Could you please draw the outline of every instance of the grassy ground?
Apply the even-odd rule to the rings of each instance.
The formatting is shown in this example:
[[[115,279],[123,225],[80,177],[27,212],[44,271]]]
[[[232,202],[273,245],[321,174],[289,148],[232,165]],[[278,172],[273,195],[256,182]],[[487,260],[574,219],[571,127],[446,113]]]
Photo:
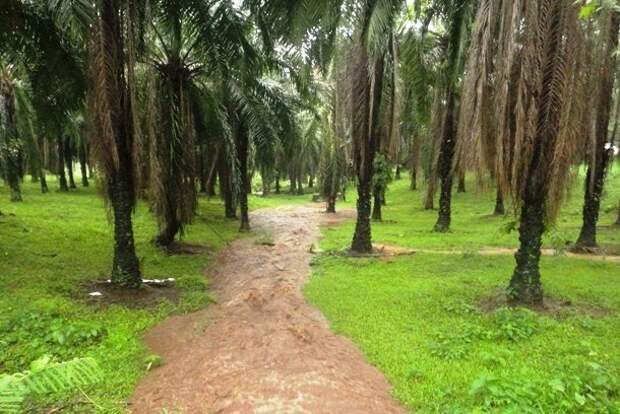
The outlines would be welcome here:
[[[465,412],[519,395],[523,406],[529,407],[535,399],[548,412],[558,412],[561,393],[569,409],[586,397],[585,407],[594,404],[578,381],[595,383],[593,397],[598,402],[616,401],[605,389],[618,373],[620,339],[618,265],[554,257],[543,258],[543,274],[546,291],[575,303],[552,316],[499,312],[489,314],[478,311],[477,302],[503,288],[514,264],[511,257],[484,257],[474,253],[482,246],[516,246],[516,235],[502,230],[512,219],[488,217],[493,205],[493,194],[473,191],[455,195],[453,232],[444,236],[430,232],[437,212],[421,210],[420,193],[408,192],[406,179],[392,184],[383,222],[373,225],[374,240],[412,247],[464,250],[464,255],[423,254],[386,261],[365,259],[354,260],[325,255],[316,258],[314,275],[306,290],[308,298],[326,313],[336,331],[352,338],[395,385],[395,395],[411,408],[423,412]],[[84,391],[88,395],[53,396],[54,404],[65,412],[124,413],[125,403],[151,359],[140,338],[144,331],[169,315],[196,309],[208,303],[207,279],[202,275],[212,255],[167,256],[149,244],[157,226],[146,206],[140,202],[134,218],[138,254],[141,259],[145,278],[176,277],[181,299],[175,304],[165,300],[144,309],[117,305],[103,307],[87,302],[88,283],[108,276],[112,250],[111,229],[100,197],[93,188],[61,193],[40,194],[36,184],[24,184],[24,203],[9,203],[6,186],[0,191],[0,278],[0,373],[27,369],[31,361],[45,354],[64,361],[79,356],[94,356],[104,368],[104,382]],[[202,198],[197,219],[188,229],[183,240],[217,249],[238,236],[236,222],[222,219],[221,201]],[[547,245],[557,245],[577,235],[582,195],[577,191],[562,215],[557,229],[546,237]],[[250,198],[251,209],[309,202],[310,197],[284,194]],[[322,249],[341,249],[350,243],[352,223],[326,230]],[[615,220],[613,208],[620,193],[620,175],[614,174],[603,204],[602,224]],[[620,244],[618,230],[602,227],[599,238],[606,244]],[[352,189],[340,207],[353,207],[355,195]],[[479,379],[478,394],[470,394],[471,385]],[[544,398],[531,389],[546,391]],[[52,178],[50,188],[57,188]]]
[[[27,369],[31,361],[46,354],[65,360],[80,356],[94,356],[104,369],[105,379],[103,383],[85,391],[102,413],[123,412],[126,399],[130,396],[135,383],[145,373],[147,352],[140,339],[143,331],[170,314],[192,310],[206,305],[208,301],[206,281],[203,272],[210,262],[210,254],[169,256],[157,250],[149,242],[156,231],[156,224],[144,203],[139,204],[134,219],[136,245],[145,278],[175,277],[180,291],[180,301],[176,304],[163,300],[145,309],[138,309],[117,305],[102,307],[88,303],[86,284],[98,279],[107,279],[111,265],[112,235],[102,200],[92,188],[63,193],[55,192],[56,183],[52,178],[49,184],[52,191],[44,195],[39,193],[37,184],[24,184],[24,203],[9,203],[6,186],[0,189],[0,245],[0,372],[10,373]],[[217,249],[237,236],[238,223],[222,219],[223,207],[218,200],[201,199],[198,217],[188,229],[183,240]],[[63,407],[63,412],[79,411],[94,405],[80,405]],[[85,399],[84,395],[77,395],[77,402]]]
[[[420,193],[410,193],[404,180],[392,184],[388,193],[388,205],[384,211],[385,222],[373,224],[373,240],[407,247],[443,250],[460,250],[462,254],[448,255],[429,252],[389,259],[354,259],[324,253],[315,259],[312,278],[305,290],[306,297],[323,311],[336,332],[350,337],[393,384],[396,397],[414,412],[509,412],[513,413],[614,412],[619,411],[620,345],[620,264],[589,261],[558,256],[544,257],[541,264],[545,293],[556,299],[553,312],[540,314],[521,309],[511,310],[504,308],[488,311],[488,307],[500,299],[514,266],[512,256],[483,256],[475,252],[483,246],[517,246],[517,233],[504,231],[512,217],[498,218],[489,216],[494,204],[493,193],[474,191],[454,195],[452,232],[447,234],[431,233],[437,212],[421,210]],[[579,231],[582,193],[576,184],[572,198],[563,210],[556,227],[545,236],[546,246],[561,248],[566,240],[574,241]],[[616,248],[620,246],[620,229],[607,226],[615,221],[615,207],[620,195],[620,172],[616,169],[611,174],[602,206],[599,233],[599,241]],[[323,250],[339,250],[349,245],[353,224],[324,229]]]

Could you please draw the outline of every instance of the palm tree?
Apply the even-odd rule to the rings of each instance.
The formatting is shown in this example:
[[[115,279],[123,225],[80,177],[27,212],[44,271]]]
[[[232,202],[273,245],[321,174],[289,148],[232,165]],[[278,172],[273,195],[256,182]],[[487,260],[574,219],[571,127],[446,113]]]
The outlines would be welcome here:
[[[139,288],[142,282],[139,262],[136,255],[132,222],[132,212],[136,202],[136,189],[134,159],[135,149],[135,113],[136,106],[134,90],[135,36],[139,13],[139,4],[117,0],[101,0],[96,3],[97,12],[91,35],[89,49],[89,77],[91,87],[88,92],[88,112],[91,128],[89,140],[100,170],[104,176],[105,194],[109,200],[113,210],[114,242],[114,254],[111,279],[113,284],[127,288]]]
[[[248,27],[240,14],[227,2],[216,2],[209,4],[195,0],[174,1],[158,0],[152,4],[154,22],[151,27],[153,34],[146,60],[154,67],[156,75],[155,88],[157,97],[153,108],[158,124],[164,126],[150,129],[157,132],[150,140],[151,145],[152,179],[151,199],[154,213],[158,218],[161,230],[154,240],[156,244],[163,247],[169,246],[180,231],[192,221],[197,204],[196,183],[200,175],[198,168],[198,133],[203,141],[207,139],[205,127],[213,126],[204,123],[211,120],[207,111],[218,111],[221,103],[210,97],[208,72],[224,71],[243,56],[251,63],[255,53],[246,38]]]
[[[508,295],[510,301],[527,304],[541,304],[543,299],[539,265],[543,232],[546,224],[552,223],[564,197],[572,166],[576,161],[581,140],[587,137],[587,128],[582,122],[587,94],[585,76],[590,68],[584,66],[586,49],[579,14],[579,6],[571,0],[535,0],[503,1],[483,0],[480,5],[476,21],[476,29],[482,34],[473,38],[464,87],[464,113],[470,114],[473,133],[464,135],[468,140],[470,148],[478,148],[490,125],[494,127],[495,157],[495,168],[502,192],[511,196],[520,213],[519,236],[520,246],[515,256],[517,264],[509,284]],[[487,111],[485,103],[490,104],[495,111]]]
[[[20,186],[20,181],[23,174],[22,170],[23,166],[23,143],[19,137],[17,125],[16,88],[14,76],[11,72],[11,67],[0,61],[0,162],[2,165],[2,176],[10,188],[10,200],[14,202],[22,201]]]
[[[355,17],[350,75],[351,79],[353,158],[357,180],[357,219],[351,249],[358,253],[370,253],[372,249],[370,216],[371,210],[372,183],[374,170],[373,165],[381,131],[380,112],[383,89],[385,53],[391,46],[391,29],[402,5],[401,1],[391,1],[383,2],[368,0],[358,6]]]
[[[613,137],[609,130],[613,97],[614,82],[616,75],[616,56],[618,44],[618,34],[620,27],[620,13],[617,9],[604,12],[602,22],[602,36],[603,50],[598,65],[600,69],[598,73],[598,95],[596,105],[597,109],[595,121],[594,141],[590,150],[590,157],[585,182],[583,214],[583,224],[576,245],[576,249],[591,249],[597,247],[596,236],[596,227],[605,177],[607,168],[613,156],[611,145]]]
[[[326,213],[336,213],[336,203],[339,192],[343,189],[346,184],[347,173],[346,169],[347,165],[345,146],[346,148],[346,140],[345,131],[339,127],[342,107],[338,104],[342,98],[339,94],[339,89],[337,85],[334,85],[325,92],[323,99],[329,103],[324,105],[317,121],[318,127],[318,132],[321,138],[321,147],[319,164],[318,169],[318,181],[319,193],[326,202]]]
[[[450,1],[439,1],[443,13],[446,17],[447,27],[447,41],[445,65],[446,76],[442,83],[441,101],[445,102],[445,106],[440,114],[434,114],[442,117],[441,124],[441,136],[438,149],[437,170],[440,181],[440,194],[438,218],[433,231],[442,232],[449,232],[451,220],[451,199],[455,148],[457,135],[458,115],[457,109],[459,77],[462,72],[463,64],[462,52],[467,38],[469,7],[468,2],[463,0],[452,0]]]

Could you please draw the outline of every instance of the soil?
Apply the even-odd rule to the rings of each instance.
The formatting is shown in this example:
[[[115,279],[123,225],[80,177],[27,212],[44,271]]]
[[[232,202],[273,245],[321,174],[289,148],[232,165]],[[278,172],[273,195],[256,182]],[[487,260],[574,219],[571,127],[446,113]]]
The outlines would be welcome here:
[[[170,412],[195,413],[405,413],[391,395],[390,386],[380,372],[366,361],[363,355],[350,341],[331,332],[328,323],[319,311],[305,302],[301,290],[308,276],[312,246],[320,238],[319,226],[339,223],[352,216],[350,211],[327,215],[314,207],[303,206],[260,210],[253,214],[251,223],[255,231],[270,234],[274,246],[257,243],[251,239],[239,239],[218,254],[214,267],[209,271],[216,303],[201,311],[168,319],[148,332],[145,339],[154,352],[163,358],[164,364],[150,372],[139,385],[131,401],[131,408],[134,413],[159,413],[165,408]]]
[[[451,255],[478,254],[485,256],[508,255],[514,255],[517,249],[505,247],[484,247],[478,250],[473,250],[470,252],[462,250],[450,250],[432,249],[424,248],[420,249],[416,248],[412,249],[386,244],[379,244],[373,243],[377,256],[392,256],[413,255],[416,253],[429,253]],[[596,261],[607,261],[616,263],[620,263],[620,255],[607,255],[600,251],[593,253],[580,253],[565,251],[560,254],[567,257]],[[558,255],[554,249],[544,248],[540,252],[545,256],[553,256]],[[366,256],[376,255],[374,253]]]
[[[80,300],[86,300],[88,304],[95,306],[104,307],[112,305],[120,305],[134,309],[155,307],[163,301],[168,301],[175,304],[179,302],[181,293],[179,289],[173,285],[155,286],[143,284],[140,288],[136,290],[120,288],[116,287],[105,281],[99,281],[84,286],[80,291]],[[102,296],[89,296],[89,292],[100,292]]]
[[[543,305],[527,306],[527,308],[541,314],[548,315],[558,319],[562,319],[575,314],[587,316],[593,318],[599,318],[607,316],[612,312],[610,310],[596,305],[583,303],[578,304],[565,299],[545,295],[543,301]],[[478,307],[485,312],[492,312],[501,307],[516,307],[507,300],[506,291],[499,290],[491,296],[484,298],[478,302]]]
[[[170,255],[199,255],[213,252],[213,249],[207,246],[198,244],[194,244],[180,241],[176,241],[166,248],[166,253]]]

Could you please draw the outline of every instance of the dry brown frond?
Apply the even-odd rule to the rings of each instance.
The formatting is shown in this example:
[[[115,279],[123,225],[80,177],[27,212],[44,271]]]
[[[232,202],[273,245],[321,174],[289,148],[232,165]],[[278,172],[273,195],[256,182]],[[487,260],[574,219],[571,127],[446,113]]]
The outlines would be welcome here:
[[[589,128],[581,123],[589,118],[587,78],[589,68],[583,63],[586,54],[584,30],[578,16],[580,6],[571,0],[536,0],[494,1],[484,0],[479,9],[464,87],[464,102],[461,114],[462,151],[477,152],[463,159],[470,165],[483,166],[494,173],[501,191],[512,198],[518,208],[525,197],[545,199],[547,220],[553,220],[564,197],[579,153],[589,135]]]
[[[88,71],[90,86],[87,96],[87,112],[90,137],[89,141],[94,161],[107,177],[111,175],[118,169],[119,160],[111,116],[112,104],[109,97],[115,95],[110,92],[117,85],[110,85],[111,79],[114,79],[114,75],[109,73],[111,69],[107,63],[112,58],[105,54],[111,52],[105,47],[103,38],[101,34],[102,27],[98,27],[92,30],[89,48]],[[106,180],[102,180],[104,185]]]

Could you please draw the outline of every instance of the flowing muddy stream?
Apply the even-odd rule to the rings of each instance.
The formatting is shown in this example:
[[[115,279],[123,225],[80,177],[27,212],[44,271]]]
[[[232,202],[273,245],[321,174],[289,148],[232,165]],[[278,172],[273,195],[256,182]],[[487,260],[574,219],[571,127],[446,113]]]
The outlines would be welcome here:
[[[164,407],[171,413],[398,413],[406,412],[391,396],[389,384],[378,370],[368,364],[363,355],[350,341],[331,332],[327,321],[318,310],[305,302],[301,290],[310,272],[310,246],[320,238],[319,226],[340,223],[351,213],[328,215],[308,206],[258,210],[252,216],[254,231],[269,233],[274,246],[257,244],[256,239],[239,239],[218,254],[215,264],[209,272],[212,276],[212,290],[218,301],[204,310],[166,320],[147,333],[145,342],[164,359],[164,365],[151,371],[137,388],[131,406],[134,413],[160,413]]]

